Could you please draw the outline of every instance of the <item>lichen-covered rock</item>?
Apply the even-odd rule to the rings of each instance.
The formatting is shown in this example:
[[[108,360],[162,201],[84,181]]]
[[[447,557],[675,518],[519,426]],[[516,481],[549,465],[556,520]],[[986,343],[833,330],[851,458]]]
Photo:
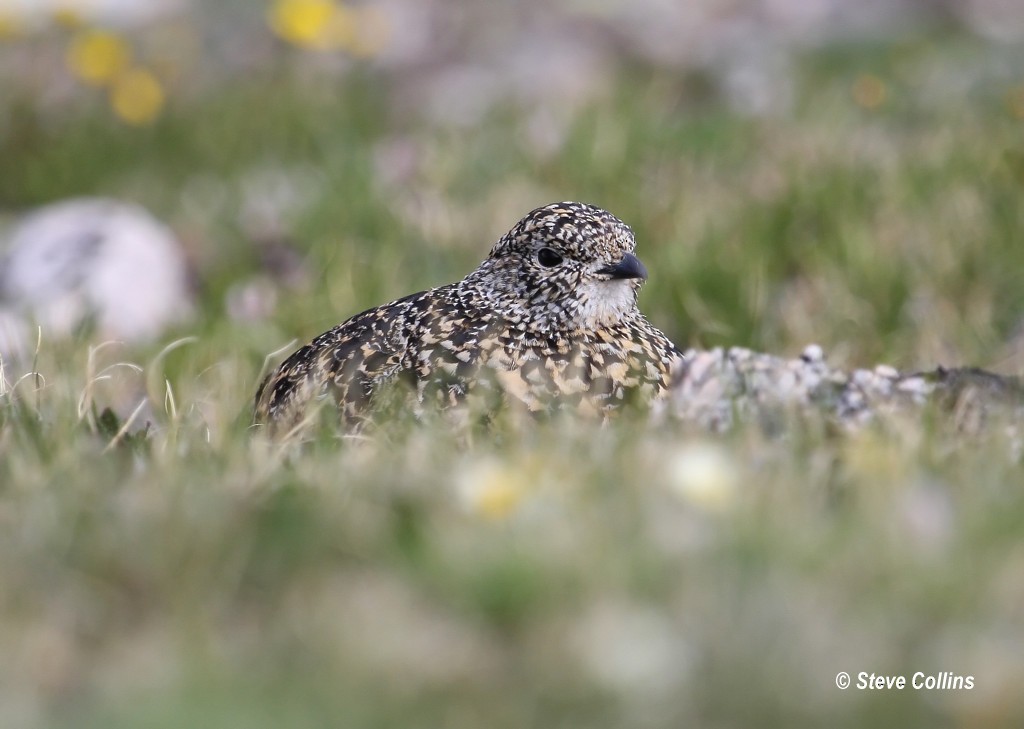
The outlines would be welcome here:
[[[676,369],[670,394],[656,406],[658,417],[670,416],[695,423],[704,428],[718,432],[727,430],[740,421],[772,422],[779,413],[794,411],[821,414],[842,427],[853,429],[892,414],[909,412],[931,405],[953,414],[957,428],[976,434],[993,422],[1004,424],[1016,434],[1024,413],[1024,386],[1018,378],[1000,375],[975,368],[938,368],[929,372],[902,373],[887,364],[848,372],[828,365],[821,347],[810,344],[798,358],[788,359],[737,347],[687,351]]]

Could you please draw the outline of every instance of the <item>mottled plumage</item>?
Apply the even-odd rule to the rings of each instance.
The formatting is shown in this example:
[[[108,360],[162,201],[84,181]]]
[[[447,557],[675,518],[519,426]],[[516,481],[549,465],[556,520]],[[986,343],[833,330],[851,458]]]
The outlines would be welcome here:
[[[447,408],[480,394],[487,397],[496,393],[535,412],[567,408],[602,415],[631,399],[649,401],[662,395],[668,386],[671,363],[682,354],[664,334],[649,323],[636,306],[637,291],[648,273],[633,253],[636,241],[630,228],[608,212],[584,203],[562,202],[535,209],[499,240],[483,263],[461,281],[418,293],[358,314],[295,352],[263,382],[256,396],[255,420],[288,427],[301,419],[311,403],[329,398],[336,403],[347,426],[353,425],[366,415],[374,395],[385,383],[405,381],[411,386],[413,409]]]

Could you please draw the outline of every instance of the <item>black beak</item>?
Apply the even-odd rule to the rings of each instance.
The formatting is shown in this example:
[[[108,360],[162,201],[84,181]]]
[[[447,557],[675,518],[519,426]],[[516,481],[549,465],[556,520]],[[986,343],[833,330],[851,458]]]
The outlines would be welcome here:
[[[598,273],[609,275],[612,279],[637,279],[646,280],[648,276],[648,272],[642,262],[637,257],[627,252],[618,263],[599,269]]]

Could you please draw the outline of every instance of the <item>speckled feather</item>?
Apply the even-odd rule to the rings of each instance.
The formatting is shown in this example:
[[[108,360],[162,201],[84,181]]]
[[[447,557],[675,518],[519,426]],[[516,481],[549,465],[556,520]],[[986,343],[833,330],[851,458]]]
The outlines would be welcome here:
[[[498,393],[534,412],[568,408],[586,413],[605,414],[628,400],[650,401],[666,393],[672,364],[682,353],[663,333],[649,323],[636,306],[636,294],[647,272],[633,255],[635,240],[630,227],[600,207],[565,201],[533,210],[497,242],[485,262],[461,281],[415,294],[358,314],[299,349],[263,382],[256,396],[255,421],[290,426],[301,419],[311,403],[332,399],[348,427],[354,426],[370,412],[373,395],[388,382],[409,382],[416,412],[433,405],[443,409],[461,403],[478,393]]]

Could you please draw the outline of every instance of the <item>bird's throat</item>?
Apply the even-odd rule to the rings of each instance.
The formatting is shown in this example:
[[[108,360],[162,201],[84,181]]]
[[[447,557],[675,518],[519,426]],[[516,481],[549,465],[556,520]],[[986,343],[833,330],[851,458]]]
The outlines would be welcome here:
[[[636,308],[636,286],[632,280],[613,279],[605,281],[594,281],[583,284],[579,290],[579,308],[577,314],[579,329],[592,330],[615,325]]]

